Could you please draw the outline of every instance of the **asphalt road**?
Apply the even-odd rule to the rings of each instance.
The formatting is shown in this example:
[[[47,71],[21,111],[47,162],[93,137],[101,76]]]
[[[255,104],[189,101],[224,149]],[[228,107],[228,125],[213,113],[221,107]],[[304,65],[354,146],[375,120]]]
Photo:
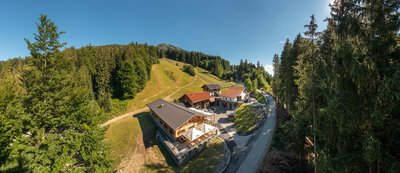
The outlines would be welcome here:
[[[249,146],[249,150],[245,158],[242,162],[239,168],[236,172],[241,173],[250,173],[257,172],[257,170],[259,166],[262,162],[264,158],[270,147],[273,135],[273,132],[276,125],[276,104],[274,98],[269,95],[267,95],[263,96],[267,99],[267,103],[269,103],[269,107],[267,111],[268,113],[268,117],[261,130],[254,142]]]

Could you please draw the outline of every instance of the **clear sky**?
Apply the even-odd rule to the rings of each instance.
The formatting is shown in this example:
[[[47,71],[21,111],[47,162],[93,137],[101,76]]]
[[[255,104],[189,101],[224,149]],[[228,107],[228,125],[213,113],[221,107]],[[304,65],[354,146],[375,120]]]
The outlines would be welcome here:
[[[273,53],[280,53],[285,39],[288,38],[292,40],[298,32],[304,32],[304,25],[309,22],[309,16],[314,13],[320,28],[324,29],[326,24],[322,21],[330,14],[328,5],[331,0],[140,0],[112,0],[108,1],[98,0],[67,0],[63,1],[53,0],[13,0],[0,2],[0,60],[4,60],[9,58],[29,55],[24,38],[32,39],[36,29],[35,25],[41,13],[46,14],[56,23],[60,30],[67,31],[61,38],[70,46],[80,47],[85,45],[124,44],[134,42],[153,44],[168,43],[189,50],[193,50],[221,56],[236,64],[242,59],[247,59],[255,63],[258,59],[263,65],[272,64]]]

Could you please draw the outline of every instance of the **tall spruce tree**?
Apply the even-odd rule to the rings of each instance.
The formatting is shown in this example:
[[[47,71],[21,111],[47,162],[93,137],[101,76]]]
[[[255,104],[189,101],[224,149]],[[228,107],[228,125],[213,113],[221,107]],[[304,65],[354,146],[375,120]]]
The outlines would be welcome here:
[[[290,39],[286,39],[280,58],[281,58],[280,62],[281,64],[279,73],[281,81],[279,88],[280,88],[282,92],[278,95],[279,100],[286,105],[287,108],[288,104],[288,90],[287,85],[288,87],[290,82],[289,80],[291,79],[290,75],[291,63],[290,51],[291,52],[292,45],[289,40]]]
[[[219,59],[215,59],[217,60],[214,60],[214,67],[213,74],[219,77],[222,77],[223,71],[223,67],[220,60]]]
[[[272,79],[272,83],[271,85],[273,92],[276,97],[277,101],[280,102],[282,88],[280,87],[281,85],[281,77],[280,70],[281,66],[280,62],[280,58],[278,54],[274,54],[273,59],[273,66],[274,74]]]
[[[13,136],[12,148],[8,158],[6,166],[2,166],[3,171],[44,172],[100,172],[107,171],[110,164],[106,158],[107,151],[102,143],[103,132],[98,128],[98,116],[100,111],[95,101],[91,100],[89,92],[90,86],[85,87],[79,78],[73,78],[82,74],[65,58],[60,50],[66,43],[59,43],[59,36],[64,32],[59,32],[54,23],[48,19],[46,15],[41,15],[40,21],[37,25],[38,31],[34,38],[35,42],[31,42],[26,39],[27,44],[32,56],[29,62],[29,66],[23,71],[22,80],[22,84],[26,91],[26,95],[23,99],[22,109],[28,118],[22,120],[22,135]]]
[[[319,38],[317,27],[314,16],[307,26],[306,38],[299,42],[298,54],[295,66],[295,81],[298,86],[295,109],[292,113],[295,118],[282,126],[291,141],[288,146],[300,147],[301,160],[309,151],[303,137],[314,135],[316,137],[312,141],[315,147],[313,153],[317,154],[316,167],[316,172],[395,172],[400,169],[398,147],[398,136],[400,132],[400,123],[399,118],[400,110],[399,101],[400,97],[399,72],[400,43],[399,36],[400,21],[398,12],[400,4],[394,0],[385,1],[353,0],[336,0],[331,6],[331,17],[327,19],[327,28]],[[279,67],[282,71],[287,70],[287,59],[283,56]],[[273,81],[280,81],[290,80],[284,74]],[[295,42],[293,44],[291,53],[295,54]],[[275,96],[279,98],[288,98],[283,94]]]

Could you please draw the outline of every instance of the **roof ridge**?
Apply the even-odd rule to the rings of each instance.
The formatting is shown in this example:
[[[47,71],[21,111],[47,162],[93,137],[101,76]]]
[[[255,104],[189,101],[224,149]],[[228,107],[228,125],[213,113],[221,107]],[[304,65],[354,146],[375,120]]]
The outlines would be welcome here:
[[[195,117],[196,113],[191,111],[191,110],[188,109],[180,106],[173,103],[166,102],[184,111],[194,114]]]
[[[187,93],[184,95],[192,94],[196,94],[205,93],[209,93],[205,91],[200,91],[202,92],[193,92]]]

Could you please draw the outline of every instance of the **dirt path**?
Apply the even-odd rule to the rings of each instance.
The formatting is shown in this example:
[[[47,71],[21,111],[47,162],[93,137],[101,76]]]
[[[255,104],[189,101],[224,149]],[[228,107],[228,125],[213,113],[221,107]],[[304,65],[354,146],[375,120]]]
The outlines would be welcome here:
[[[143,107],[143,108],[130,112],[124,114],[111,119],[104,123],[99,126],[102,127],[103,127],[120,120],[127,117],[143,112],[149,109],[147,108],[149,107]],[[196,75],[194,79],[189,83],[180,88],[162,99],[166,100],[171,99],[169,98],[183,89],[191,85],[198,80],[198,75]]]
[[[147,159],[147,152],[144,146],[142,141],[137,141],[137,144],[133,152],[133,153],[137,153],[141,156],[139,157],[128,157],[129,159],[126,158],[122,160],[118,167],[119,170],[124,173],[139,173],[141,168],[142,168],[142,165],[144,165]]]
[[[189,83],[177,90],[167,96],[162,99],[167,100],[169,100],[171,96],[175,95],[177,93],[188,86],[191,85],[197,81],[198,77],[198,75],[195,75],[195,78]]]

